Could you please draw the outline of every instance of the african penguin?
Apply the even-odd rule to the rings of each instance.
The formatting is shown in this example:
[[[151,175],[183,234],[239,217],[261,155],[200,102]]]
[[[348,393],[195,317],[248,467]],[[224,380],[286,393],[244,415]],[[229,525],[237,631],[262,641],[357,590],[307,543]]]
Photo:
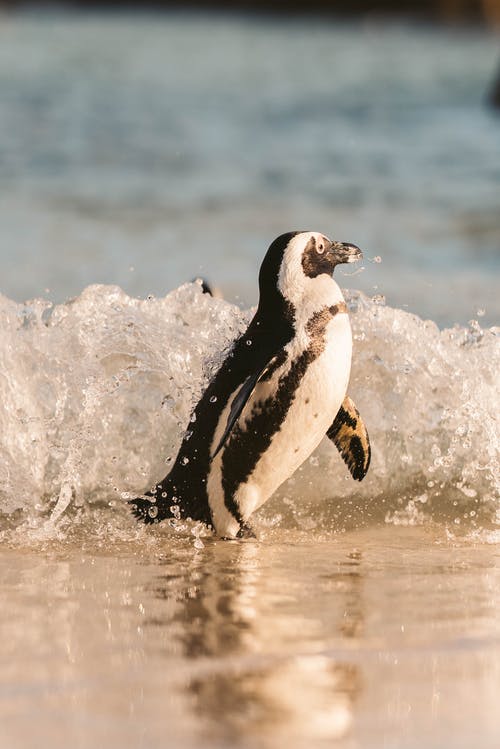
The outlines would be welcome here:
[[[308,457],[326,434],[336,444],[354,479],[363,480],[370,464],[370,446],[367,431],[351,399],[346,395],[351,365],[352,338],[346,303],[332,274],[336,265],[356,261],[363,256],[355,245],[332,241],[318,232],[291,232],[280,236],[271,244],[262,263],[259,275],[260,296],[257,311],[245,333],[237,339],[195,408],[174,465],[169,474],[144,496],[130,501],[136,516],[149,524],[173,517],[200,520],[212,526],[218,535],[229,539],[245,534],[247,520]]]

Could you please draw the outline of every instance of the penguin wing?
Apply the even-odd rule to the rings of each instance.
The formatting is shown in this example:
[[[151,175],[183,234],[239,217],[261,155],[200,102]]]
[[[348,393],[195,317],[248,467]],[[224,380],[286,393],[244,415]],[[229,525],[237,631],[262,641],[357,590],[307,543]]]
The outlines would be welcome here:
[[[354,479],[361,481],[365,476],[369,468],[371,457],[371,448],[368,433],[357,409],[350,397],[346,396],[331,426],[327,431],[327,435],[335,444]]]
[[[231,432],[243,409],[250,398],[260,380],[264,378],[269,369],[278,361],[278,355],[271,358],[262,368],[249,375],[243,383],[233,399],[230,410],[225,429],[221,439],[215,451],[212,456],[213,460],[226,442]]]

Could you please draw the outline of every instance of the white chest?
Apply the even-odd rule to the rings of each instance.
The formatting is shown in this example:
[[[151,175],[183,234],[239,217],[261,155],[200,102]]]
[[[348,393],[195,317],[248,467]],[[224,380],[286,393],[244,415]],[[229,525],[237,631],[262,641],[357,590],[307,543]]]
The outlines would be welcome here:
[[[259,505],[308,458],[317,446],[332,423],[346,394],[350,373],[352,346],[352,336],[347,314],[338,314],[329,322],[325,332],[325,345],[319,356],[306,365],[305,372],[299,372],[300,379],[295,389],[292,401],[279,429],[275,434],[268,449],[262,455],[251,476],[262,489]],[[255,393],[255,397],[264,399],[272,390],[274,382],[267,385],[267,392]],[[290,350],[292,366],[300,359],[301,354]]]
[[[275,427],[264,449],[258,449],[258,457],[249,475],[244,477],[235,492],[234,499],[244,520],[265,502],[273,493],[314,451],[331,425],[346,394],[350,371],[352,346],[352,337],[348,316],[344,311],[329,318],[318,338],[310,337],[305,329],[286,346],[287,358],[270,379],[259,383],[241,413],[238,425],[259,448],[259,440],[266,441],[262,434],[252,434],[252,415],[261,411]],[[208,494],[217,533],[230,536],[237,532],[239,525],[225,508],[222,484],[222,462],[224,450],[213,460],[208,479]]]

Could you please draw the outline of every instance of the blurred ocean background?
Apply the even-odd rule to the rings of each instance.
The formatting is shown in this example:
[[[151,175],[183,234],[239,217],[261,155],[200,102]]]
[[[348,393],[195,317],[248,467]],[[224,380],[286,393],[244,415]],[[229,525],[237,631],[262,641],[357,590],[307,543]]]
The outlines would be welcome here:
[[[201,274],[219,287],[227,298],[244,306],[256,303],[258,266],[273,237],[290,229],[316,229],[341,240],[357,243],[366,253],[363,272],[339,270],[340,285],[387,297],[387,302],[447,325],[480,317],[485,326],[498,321],[500,309],[500,117],[485,105],[500,53],[499,40],[491,30],[464,27],[438,27],[372,20],[345,22],[320,19],[190,13],[32,12],[0,15],[0,292],[18,301],[40,296],[59,302],[76,295],[93,282],[118,284],[132,296],[160,295]]]

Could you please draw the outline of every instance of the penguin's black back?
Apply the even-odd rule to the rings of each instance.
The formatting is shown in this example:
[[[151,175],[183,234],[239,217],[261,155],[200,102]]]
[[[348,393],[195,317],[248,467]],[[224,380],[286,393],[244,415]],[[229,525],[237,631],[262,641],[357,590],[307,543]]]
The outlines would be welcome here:
[[[150,491],[145,494],[152,499],[138,498],[130,501],[135,515],[147,523],[157,522],[177,515],[211,524],[211,518],[206,484],[211,460],[210,453],[214,434],[223,411],[229,399],[250,375],[260,372],[265,366],[294,336],[294,310],[281,294],[277,285],[278,275],[285,247],[296,232],[280,236],[271,244],[262,264],[259,276],[260,297],[257,311],[245,333],[236,340],[232,348],[196,406],[174,464],[169,474]]]

